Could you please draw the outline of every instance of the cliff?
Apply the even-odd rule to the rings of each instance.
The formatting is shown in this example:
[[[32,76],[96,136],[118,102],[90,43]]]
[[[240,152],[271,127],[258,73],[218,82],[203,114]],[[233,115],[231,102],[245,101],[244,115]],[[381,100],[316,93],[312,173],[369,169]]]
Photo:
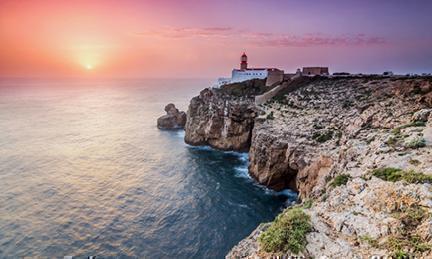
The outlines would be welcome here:
[[[299,242],[297,251],[283,242],[290,242],[289,234],[283,241],[270,239],[289,231],[277,232],[285,216],[291,217],[288,209],[272,224],[262,225],[228,254],[226,258],[268,258],[275,255],[286,255],[299,254],[306,257],[353,258],[365,258],[373,255],[412,256],[419,258],[432,258],[432,202],[431,198],[432,164],[432,78],[425,78],[364,76],[360,77],[328,77],[303,78],[290,82],[291,86],[262,105],[253,105],[252,96],[240,97],[213,95],[209,97],[201,96],[191,102],[186,131],[216,127],[222,127],[225,123],[216,123],[215,127],[212,121],[227,121],[231,114],[222,112],[229,103],[241,99],[248,104],[246,110],[239,110],[241,122],[242,142],[235,138],[239,134],[206,134],[210,132],[224,132],[223,127],[209,131],[201,130],[200,136],[203,141],[196,143],[234,149],[249,147],[249,172],[258,182],[277,190],[288,188],[297,190],[302,201],[301,209],[309,220],[312,227],[305,232],[304,243]],[[256,241],[265,233],[260,242]],[[274,246],[280,242],[285,245]],[[275,231],[280,234],[272,236]],[[242,114],[247,110],[252,112]]]
[[[373,255],[410,255],[419,258],[431,258],[432,239],[431,217],[432,207],[431,197],[432,165],[432,80],[428,78],[395,78],[367,77],[363,78],[315,78],[302,88],[276,97],[259,108],[267,114],[256,118],[252,135],[249,173],[261,183],[276,189],[293,188],[298,190],[301,199],[313,205],[303,209],[310,218],[313,230],[306,235],[306,243],[302,255],[306,257],[327,256],[331,258],[366,258]],[[274,254],[260,250],[256,240],[263,230],[261,229],[235,247],[227,257],[269,257]]]
[[[251,135],[255,117],[257,116],[257,110],[254,104],[254,96],[262,93],[269,89],[265,84],[265,80],[257,80],[248,81],[244,83],[238,83],[225,86],[219,89],[211,89],[207,88],[200,92],[199,96],[192,98],[188,109],[186,127],[185,142],[191,145],[208,145],[218,149],[225,150],[247,151],[250,147]]]

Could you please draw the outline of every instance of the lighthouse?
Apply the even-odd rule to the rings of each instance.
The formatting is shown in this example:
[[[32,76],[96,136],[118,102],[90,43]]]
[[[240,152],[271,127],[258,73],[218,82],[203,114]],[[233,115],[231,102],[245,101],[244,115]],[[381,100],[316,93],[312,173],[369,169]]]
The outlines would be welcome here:
[[[244,51],[241,57],[240,69],[242,70],[246,70],[247,68],[247,56]]]
[[[266,85],[271,85],[277,82],[282,82],[284,75],[284,71],[276,68],[248,68],[248,64],[247,62],[248,58],[244,51],[240,58],[240,69],[233,69],[232,72],[231,78],[219,78],[216,84],[216,88],[226,84],[241,82],[248,80],[255,79],[266,79]]]

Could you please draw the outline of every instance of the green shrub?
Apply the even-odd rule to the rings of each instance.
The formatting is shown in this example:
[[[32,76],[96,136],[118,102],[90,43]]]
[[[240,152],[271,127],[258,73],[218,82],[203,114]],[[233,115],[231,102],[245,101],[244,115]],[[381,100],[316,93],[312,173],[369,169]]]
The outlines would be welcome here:
[[[365,242],[372,247],[377,248],[379,247],[378,242],[377,240],[367,235],[363,235],[365,236],[360,236],[360,240],[364,242]]]
[[[389,137],[385,143],[390,146],[395,146],[397,143],[399,138],[394,136],[390,136],[392,137]]]
[[[312,137],[312,138],[318,142],[322,143],[327,141],[331,139],[332,139],[333,135],[333,131],[329,130],[328,131],[322,132],[315,132]]]
[[[342,185],[346,185],[346,184],[349,180],[351,177],[349,175],[345,174],[341,174],[341,175],[336,176],[333,181],[332,181],[330,185],[333,187],[341,186]]]
[[[422,121],[417,121],[407,124],[403,125],[393,129],[392,132],[394,134],[400,134],[401,130],[406,128],[413,127],[422,127],[426,126],[426,123]]]
[[[393,168],[389,167],[387,168],[381,168],[373,170],[372,173],[374,176],[386,181],[390,181],[395,182],[401,180],[403,172],[403,170],[398,168]]]
[[[400,214],[400,219],[406,228],[416,228],[427,215],[426,211],[418,205],[414,205],[416,206],[405,207]]]
[[[432,244],[428,243],[427,240],[423,240],[416,232],[417,227],[426,219],[429,218],[429,214],[420,205],[417,204],[401,208],[394,213],[393,216],[401,221],[401,226],[397,230],[397,232],[389,237],[387,241],[387,248],[391,251],[394,258],[409,258],[405,256],[409,255],[406,251],[411,251],[414,253],[422,253],[428,251],[432,249]],[[411,255],[414,259],[416,256]]]
[[[426,145],[426,140],[422,137],[418,137],[405,144],[406,147],[416,149],[414,148],[419,148],[427,146]]]
[[[303,208],[308,209],[312,207],[313,203],[312,199],[308,199],[304,201],[303,204]]]
[[[412,234],[404,235],[400,235],[396,235],[390,236],[387,242],[387,247],[392,253],[392,258],[399,258],[403,259],[410,258],[417,258],[412,255],[409,257],[410,254],[405,251],[412,251],[415,253],[422,253],[428,251],[432,249],[432,245],[427,242],[425,242],[417,235],[410,235]]]
[[[386,168],[382,168],[376,169],[372,171],[372,175],[379,178],[383,180],[394,182],[403,180],[409,183],[432,183],[432,176],[426,175],[425,174],[416,172],[412,170],[407,171],[401,170],[403,169],[395,168],[388,167]]]
[[[286,252],[290,251],[295,254],[303,251],[307,243],[306,238],[306,234],[312,230],[312,227],[310,221],[310,217],[301,209],[297,207],[293,208],[289,208],[279,215],[267,230],[260,235],[258,239],[262,249],[267,252]]]

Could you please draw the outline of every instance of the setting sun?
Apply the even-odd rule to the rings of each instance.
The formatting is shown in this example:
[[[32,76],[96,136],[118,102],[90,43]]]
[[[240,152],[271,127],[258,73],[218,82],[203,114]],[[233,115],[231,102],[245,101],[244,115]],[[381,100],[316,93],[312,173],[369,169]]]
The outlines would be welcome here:
[[[306,0],[24,0],[0,0],[0,258],[223,258],[227,259],[305,258],[432,258],[432,0]]]

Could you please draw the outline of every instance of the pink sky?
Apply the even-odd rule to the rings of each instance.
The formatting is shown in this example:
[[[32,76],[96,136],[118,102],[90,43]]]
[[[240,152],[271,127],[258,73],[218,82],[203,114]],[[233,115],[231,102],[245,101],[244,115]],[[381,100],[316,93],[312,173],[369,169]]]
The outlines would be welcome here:
[[[431,1],[374,1],[370,0],[360,1],[339,0],[319,1],[236,0],[226,1],[187,0],[181,1],[87,1],[76,0],[72,1],[0,1],[0,76],[95,76],[118,77],[205,77],[210,78],[229,75],[232,68],[238,66],[240,53],[247,51],[250,66],[261,66],[278,67],[287,71],[292,71],[301,66],[329,66],[331,71],[370,72],[381,72],[387,69],[402,73],[411,72],[432,72]]]

